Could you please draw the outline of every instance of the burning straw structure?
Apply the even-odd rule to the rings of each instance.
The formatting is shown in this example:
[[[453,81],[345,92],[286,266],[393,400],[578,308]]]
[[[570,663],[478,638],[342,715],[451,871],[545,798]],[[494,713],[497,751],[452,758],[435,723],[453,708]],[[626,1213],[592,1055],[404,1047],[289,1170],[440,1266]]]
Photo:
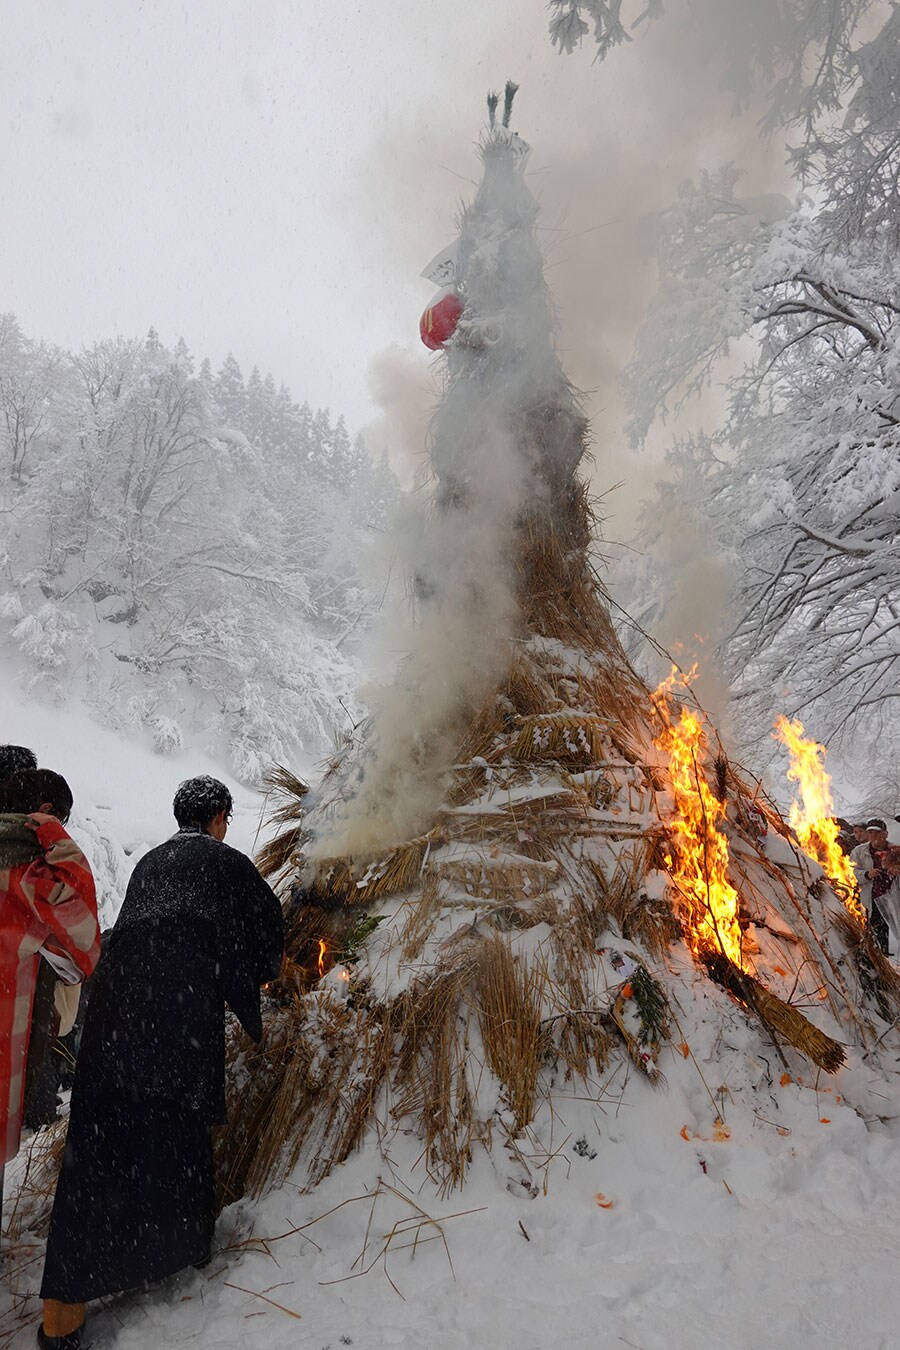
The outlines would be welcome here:
[[[509,128],[513,88],[500,118],[495,98],[481,146],[484,179],[461,220],[453,280],[464,312],[443,354],[447,384],[433,424],[429,456],[437,484],[412,554],[417,618],[400,671],[373,698],[372,722],[331,768],[306,815],[301,786],[281,775],[283,833],[263,859],[289,885],[289,963],[267,1002],[266,1041],[258,1051],[234,1038],[230,1057],[231,1124],[218,1141],[222,1199],[261,1192],[289,1175],[312,1187],[372,1132],[412,1131],[421,1137],[421,1164],[440,1190],[463,1184],[475,1149],[503,1142],[511,1152],[561,1083],[594,1084],[619,1062],[659,1089],[673,1073],[693,1071],[676,1011],[699,986],[724,1018],[747,1019],[760,1045],[796,1075],[808,1061],[827,1073],[874,1048],[900,1010],[898,978],[762,794],[727,759],[683,686],[651,695],[621,650],[590,557],[593,523],[579,467],[586,450],[588,425],[553,349],[550,306],[534,231],[536,205],[522,176],[528,149]]]

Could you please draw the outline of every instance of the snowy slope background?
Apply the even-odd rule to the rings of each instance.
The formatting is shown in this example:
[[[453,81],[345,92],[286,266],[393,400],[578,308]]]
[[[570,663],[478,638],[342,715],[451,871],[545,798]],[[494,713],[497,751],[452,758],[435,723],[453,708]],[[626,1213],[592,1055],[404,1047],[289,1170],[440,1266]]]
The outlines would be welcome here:
[[[297,760],[333,746],[358,716],[356,697],[368,626],[384,595],[387,572],[378,545],[401,494],[384,456],[377,462],[328,410],[313,411],[254,368],[246,382],[232,355],[215,375],[207,360],[196,366],[183,341],[167,349],[152,329],[145,338],[101,340],[74,354],[23,333],[13,315],[0,313],[0,413],[7,465],[0,490],[0,655],[21,691],[56,706],[81,702],[101,721],[168,755],[192,744],[214,755],[242,782],[255,785],[273,761]]]
[[[151,738],[131,737],[101,725],[89,711],[76,702],[60,707],[23,699],[7,666],[0,665],[0,722],[5,740],[27,745],[37,753],[39,763],[60,772],[72,786],[75,802],[70,828],[90,858],[98,884],[102,929],[113,925],[132,868],[144,853],[176,831],[171,805],[177,786],[184,778],[207,772],[228,782],[236,802],[234,815],[227,842],[251,855],[258,845],[264,800],[258,792],[235,781],[225,765],[193,747],[164,756],[154,751]],[[310,755],[296,763],[296,772],[315,774],[316,756]]]

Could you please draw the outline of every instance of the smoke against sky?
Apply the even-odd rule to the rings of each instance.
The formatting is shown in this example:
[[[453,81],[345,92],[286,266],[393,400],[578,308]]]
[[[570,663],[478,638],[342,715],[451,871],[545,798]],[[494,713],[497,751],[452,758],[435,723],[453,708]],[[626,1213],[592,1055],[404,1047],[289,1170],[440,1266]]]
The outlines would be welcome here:
[[[431,463],[439,485],[436,502],[424,513],[415,493],[404,505],[408,531],[394,531],[398,546],[406,541],[405,573],[415,578],[416,612],[404,605],[385,629],[374,682],[363,694],[372,713],[368,745],[358,789],[351,800],[339,800],[323,830],[318,825],[314,850],[321,857],[374,852],[418,834],[431,821],[447,787],[440,774],[456,757],[464,730],[510,666],[522,629],[516,552],[522,550],[523,514],[552,494],[549,464],[560,474],[571,440],[546,432],[545,442],[532,427],[580,425],[553,349],[541,251],[533,238],[534,200],[521,178],[508,132],[497,127],[484,141],[484,180],[461,224],[457,267],[467,306],[460,326],[469,336],[448,355],[447,383],[431,427]]]
[[[716,64],[701,32],[683,22],[689,6],[675,3],[666,19],[599,67],[587,51],[562,59],[521,25],[504,39],[504,58],[456,69],[452,100],[432,99],[426,111],[404,104],[368,150],[357,189],[363,199],[379,199],[379,185],[391,185],[377,209],[384,225],[373,232],[379,273],[416,305],[400,317],[404,328],[390,353],[375,361],[370,391],[385,420],[366,429],[372,448],[392,445],[400,471],[422,456],[430,397],[414,326],[431,293],[430,285],[417,277],[423,263],[452,238],[459,202],[471,197],[477,166],[471,143],[483,113],[485,88],[501,84],[507,70],[522,81],[514,120],[518,130],[534,147],[527,178],[542,205],[541,234],[558,321],[558,343],[566,372],[584,393],[594,432],[595,486],[601,492],[623,483],[604,503],[610,537],[626,540],[634,530],[638,505],[663,470],[664,436],[637,455],[626,447],[626,414],[617,382],[656,284],[653,262],[656,220],[684,178],[733,158],[745,168],[748,194],[790,190],[781,143],[759,139],[757,109],[738,121],[732,118],[733,96],[720,88]],[[536,5],[533,20],[542,27],[545,16]]]
[[[605,493],[606,535],[622,542],[633,536],[639,504],[663,472],[664,435],[638,455],[626,447],[619,377],[654,289],[654,221],[684,177],[733,157],[747,169],[747,192],[785,190],[782,146],[759,139],[756,114],[732,118],[732,94],[722,90],[715,49],[740,28],[739,0],[719,0],[714,25],[698,0],[672,0],[664,16],[599,65],[589,48],[563,58],[549,44],[544,0],[518,0],[487,7],[479,0],[397,0],[388,7],[323,7],[273,0],[264,13],[248,0],[196,0],[189,6],[143,6],[135,0],[87,0],[70,8],[6,7],[0,133],[8,201],[22,204],[4,213],[0,254],[0,309],[16,312],[26,332],[73,348],[114,333],[141,334],[154,324],[168,343],[183,335],[192,351],[219,363],[231,348],[247,374],[255,363],[310,403],[343,414],[377,454],[386,448],[406,485],[425,463],[427,419],[437,399],[436,364],[418,341],[418,319],[433,290],[419,275],[425,262],[454,237],[460,206],[472,196],[479,171],[474,145],[483,122],[485,93],[511,76],[521,83],[514,123],[533,148],[527,180],[542,204],[541,235],[557,315],[560,355],[594,425],[595,489]]]
[[[648,293],[650,270],[639,256],[640,220],[665,204],[675,183],[703,160],[759,151],[753,126],[738,130],[699,40],[681,22],[686,0],[603,66],[587,50],[563,59],[548,44],[544,0],[485,6],[479,0],[399,1],[387,7],[323,7],[275,0],[262,11],[249,0],[196,0],[189,5],[145,6],[134,0],[84,0],[76,6],[5,6],[0,135],[7,201],[0,253],[0,308],[15,311],[26,331],[72,347],[118,332],[132,335],[155,325],[166,342],[182,334],[194,351],[220,361],[231,347],[246,371],[255,363],[314,404],[329,406],[358,428],[373,417],[367,370],[377,354],[398,344],[420,363],[427,386],[428,355],[417,345],[417,321],[431,291],[418,275],[425,261],[454,234],[452,215],[478,173],[472,149],[482,121],[485,91],[512,75],[523,85],[516,114],[520,132],[535,145],[530,180],[543,198],[551,280],[559,306],[564,361],[576,382],[591,391],[593,413],[617,402],[612,385]]]

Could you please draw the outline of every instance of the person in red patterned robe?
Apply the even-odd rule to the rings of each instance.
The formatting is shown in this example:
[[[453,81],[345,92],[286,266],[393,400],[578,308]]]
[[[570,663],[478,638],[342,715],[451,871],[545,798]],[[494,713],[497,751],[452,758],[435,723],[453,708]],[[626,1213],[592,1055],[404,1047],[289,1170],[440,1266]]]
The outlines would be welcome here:
[[[33,998],[39,959],[47,959],[64,981],[74,984],[92,974],[101,953],[94,881],[87,859],[63,827],[72,806],[72,794],[64,779],[50,770],[34,769],[16,775],[3,786],[0,821],[0,1125],[4,1164],[18,1153],[24,1086],[24,1072]]]

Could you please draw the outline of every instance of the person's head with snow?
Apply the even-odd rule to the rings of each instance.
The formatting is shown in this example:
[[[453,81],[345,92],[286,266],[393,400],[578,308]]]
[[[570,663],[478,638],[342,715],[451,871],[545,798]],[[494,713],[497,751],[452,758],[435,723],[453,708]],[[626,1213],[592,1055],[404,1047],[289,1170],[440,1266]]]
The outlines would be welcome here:
[[[49,769],[30,768],[13,774],[7,781],[0,784],[0,804],[5,812],[51,816],[59,820],[63,825],[67,823],[73,806],[73,795],[68,783],[62,776]]]
[[[221,842],[225,837],[233,808],[233,800],[229,789],[221,782],[208,775],[202,775],[184,781],[180,785],[173,800],[173,811],[180,831],[205,833]]]
[[[4,782],[15,775],[25,771],[38,769],[38,762],[35,753],[28,748],[16,745],[0,745],[0,782]]]

